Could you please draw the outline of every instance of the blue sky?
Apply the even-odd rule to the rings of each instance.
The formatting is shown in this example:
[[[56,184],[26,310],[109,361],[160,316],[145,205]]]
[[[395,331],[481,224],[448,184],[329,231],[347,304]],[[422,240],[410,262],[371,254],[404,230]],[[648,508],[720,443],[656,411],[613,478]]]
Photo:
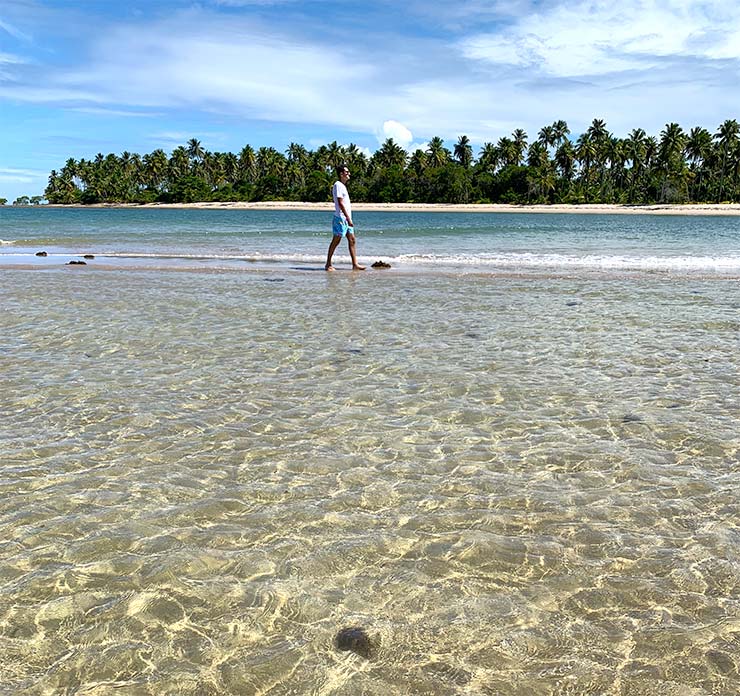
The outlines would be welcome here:
[[[695,2],[627,0],[495,0],[335,2],[303,0],[149,0],[2,0],[0,7],[0,197],[42,194],[50,170],[61,167],[67,158],[92,158],[99,152],[150,152],[159,146],[168,152],[196,136],[209,151],[237,151],[247,144],[285,149],[292,140],[311,148],[334,140],[373,151],[388,136],[412,150],[438,134],[451,146],[460,134],[468,135],[476,148],[523,127],[533,139],[542,126],[564,118],[574,134],[582,132],[594,118],[603,118],[612,132],[622,137],[637,126],[656,136],[670,120],[688,129],[699,124],[714,133],[722,121],[740,116],[740,5],[734,0]]]

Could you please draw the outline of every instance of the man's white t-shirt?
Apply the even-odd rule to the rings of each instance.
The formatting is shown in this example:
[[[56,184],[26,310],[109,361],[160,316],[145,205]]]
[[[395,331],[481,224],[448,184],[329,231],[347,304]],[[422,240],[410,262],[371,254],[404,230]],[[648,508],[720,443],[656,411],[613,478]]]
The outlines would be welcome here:
[[[343,199],[344,206],[351,220],[352,213],[350,197],[346,186],[340,181],[336,181],[332,188],[332,194],[334,203],[335,215],[344,219],[346,219],[339,206],[339,199]]]

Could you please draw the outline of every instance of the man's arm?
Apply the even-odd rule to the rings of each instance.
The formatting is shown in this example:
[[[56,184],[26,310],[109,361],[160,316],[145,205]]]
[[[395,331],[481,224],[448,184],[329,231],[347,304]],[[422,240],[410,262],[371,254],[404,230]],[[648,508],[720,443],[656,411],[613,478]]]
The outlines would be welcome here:
[[[343,197],[338,197],[337,199],[340,209],[344,215],[349,227],[353,227],[353,223],[349,214],[348,214],[344,204]]]

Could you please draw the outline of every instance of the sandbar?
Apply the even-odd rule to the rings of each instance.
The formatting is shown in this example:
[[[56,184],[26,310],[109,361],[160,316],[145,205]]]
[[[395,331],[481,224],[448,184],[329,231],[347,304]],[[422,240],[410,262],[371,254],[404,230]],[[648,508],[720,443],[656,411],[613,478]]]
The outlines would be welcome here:
[[[733,203],[711,204],[662,204],[640,205],[606,204],[542,204],[538,205],[496,204],[440,204],[418,203],[372,203],[352,202],[353,212],[409,212],[472,213],[523,213],[570,214],[616,214],[706,216],[740,216],[740,204]],[[208,202],[186,203],[118,204],[96,204],[78,207],[187,209],[306,211],[318,211],[331,212],[333,204],[322,202],[263,201],[259,202]],[[78,206],[52,206],[56,207],[76,207]]]

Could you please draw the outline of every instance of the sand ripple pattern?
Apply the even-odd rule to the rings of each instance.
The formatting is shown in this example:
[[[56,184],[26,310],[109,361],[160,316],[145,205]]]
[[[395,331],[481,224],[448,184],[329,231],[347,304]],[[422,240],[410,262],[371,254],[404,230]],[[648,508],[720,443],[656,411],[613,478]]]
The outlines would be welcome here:
[[[0,274],[0,692],[31,694],[479,695],[732,696],[740,691],[740,578],[738,487],[740,480],[738,284],[727,280],[454,277],[286,273],[282,283],[266,283],[261,273],[94,272],[16,271]],[[336,630],[360,624],[381,640],[374,661],[333,648]]]

